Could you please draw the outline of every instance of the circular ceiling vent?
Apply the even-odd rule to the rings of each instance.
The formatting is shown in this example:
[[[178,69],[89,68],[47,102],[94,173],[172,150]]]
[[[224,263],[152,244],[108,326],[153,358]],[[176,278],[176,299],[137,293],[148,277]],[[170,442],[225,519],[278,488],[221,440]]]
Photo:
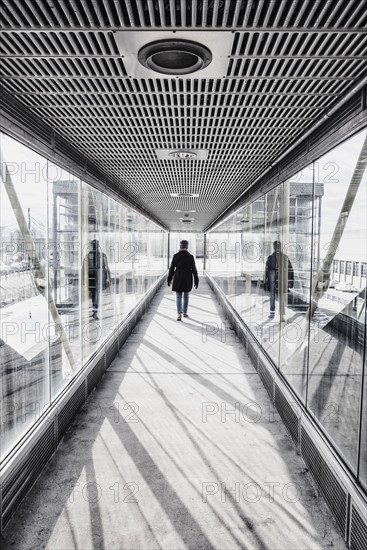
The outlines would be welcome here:
[[[144,67],[157,72],[168,75],[186,75],[205,68],[212,62],[212,55],[210,51],[207,47],[192,41],[179,39],[177,40],[167,39],[152,42],[142,47],[138,53],[138,60]]]

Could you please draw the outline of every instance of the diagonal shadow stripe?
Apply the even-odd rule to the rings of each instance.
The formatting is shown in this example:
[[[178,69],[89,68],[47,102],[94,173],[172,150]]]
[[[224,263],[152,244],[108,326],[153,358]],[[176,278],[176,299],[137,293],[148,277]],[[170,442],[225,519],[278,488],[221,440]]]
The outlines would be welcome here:
[[[116,433],[120,439],[127,453],[128,453],[147,484],[169,519],[172,525],[184,543],[189,549],[213,550],[215,548],[206,536],[197,522],[179,496],[150,455],[123,417],[120,414],[121,420],[113,425]]]

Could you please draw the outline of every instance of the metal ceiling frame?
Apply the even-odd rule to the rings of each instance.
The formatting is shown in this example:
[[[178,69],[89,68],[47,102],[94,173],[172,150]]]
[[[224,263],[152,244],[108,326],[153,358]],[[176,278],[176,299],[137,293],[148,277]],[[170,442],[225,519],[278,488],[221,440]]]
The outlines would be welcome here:
[[[140,205],[134,201],[120,189],[117,182],[110,179],[85,157],[81,156],[79,151],[71,145],[65,142],[67,153],[62,151],[63,137],[58,137],[58,147],[55,147],[55,141],[56,133],[52,131],[30,113],[26,113],[23,105],[7,94],[3,92],[0,107],[0,131],[11,137],[82,180],[107,195],[125,205],[134,209],[162,229],[168,232],[169,228]],[[49,140],[44,138],[49,135]],[[70,154],[75,153],[75,158]]]

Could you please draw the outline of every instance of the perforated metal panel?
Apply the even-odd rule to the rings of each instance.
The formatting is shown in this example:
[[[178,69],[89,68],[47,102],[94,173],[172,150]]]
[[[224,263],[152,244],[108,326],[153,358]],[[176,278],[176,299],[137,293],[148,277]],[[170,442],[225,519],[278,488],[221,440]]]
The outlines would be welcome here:
[[[57,431],[58,441],[60,441],[76,414],[79,409],[85,401],[86,397],[86,391],[85,382],[83,381],[81,385],[76,389],[74,393],[58,414],[57,421]]]
[[[247,351],[250,358],[255,368],[257,369],[258,365],[258,347],[254,345],[251,341],[249,341],[247,347]]]
[[[339,482],[302,425],[301,432],[301,452],[313,476],[321,490],[324,497],[332,511],[342,533],[345,534],[346,530],[347,498],[347,494]]]
[[[263,383],[272,401],[274,398],[274,380],[268,370],[264,365],[261,360],[261,358],[259,358],[258,367],[258,372]]]
[[[55,426],[53,421],[46,430],[28,455],[22,461],[8,478],[2,486],[1,490],[2,502],[2,529],[5,527],[14,511],[36,479],[41,472],[44,465],[50,457],[56,447],[55,434]]]
[[[105,365],[106,361],[104,355],[97,363],[90,372],[87,377],[87,390],[88,394],[93,390],[103,375],[105,371],[106,367]]]
[[[354,506],[352,506],[351,528],[350,541],[350,546],[351,550],[364,550],[367,546],[367,518],[363,518]]]
[[[118,348],[117,341],[116,339],[109,347],[106,354],[106,365],[109,366],[112,362],[116,356],[118,352]]]
[[[367,18],[364,3],[359,0],[305,0],[301,3],[288,0],[273,2],[266,0],[133,0],[116,2],[109,0],[75,2],[44,0],[7,0],[2,7],[1,89],[7,91],[69,142],[108,176],[111,185],[125,193],[174,231],[183,228],[175,209],[196,211],[190,231],[199,231],[211,223],[259,178],[308,130],[327,117],[331,109],[366,80]],[[218,41],[232,31],[232,43],[223,78],[202,78],[199,71],[190,78],[130,78],[116,41],[115,32],[141,31],[149,39],[149,31],[192,31],[200,42],[200,31],[215,31]],[[160,149],[207,149],[209,153],[206,161],[174,160],[159,160],[154,152]],[[171,192],[200,194],[194,199],[170,197]]]
[[[275,383],[275,405],[284,423],[288,429],[291,436],[297,446],[299,443],[299,439],[300,421],[299,416],[293,407],[290,405],[277,385]]]

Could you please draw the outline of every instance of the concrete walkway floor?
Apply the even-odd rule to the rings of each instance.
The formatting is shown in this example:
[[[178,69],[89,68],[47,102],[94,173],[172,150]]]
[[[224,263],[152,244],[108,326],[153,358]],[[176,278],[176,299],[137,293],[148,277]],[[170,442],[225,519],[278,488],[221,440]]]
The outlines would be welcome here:
[[[26,498],[6,529],[3,542],[15,550],[46,549],[213,549],[297,549],[346,548],[324,501],[316,494],[306,469],[277,413],[270,407],[268,395],[241,344],[237,341],[204,279],[198,289],[190,294],[189,318],[180,323],[176,321],[174,293],[166,287],[161,289],[137,327],[72,425],[33,489]]]

